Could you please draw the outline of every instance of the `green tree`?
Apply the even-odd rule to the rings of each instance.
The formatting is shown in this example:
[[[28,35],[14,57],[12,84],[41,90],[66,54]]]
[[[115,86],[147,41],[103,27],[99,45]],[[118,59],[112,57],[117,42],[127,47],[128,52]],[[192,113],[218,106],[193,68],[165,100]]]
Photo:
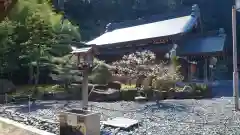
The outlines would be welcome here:
[[[62,15],[58,14],[53,11],[52,7],[47,0],[27,0],[25,1],[19,1],[11,11],[6,19],[0,23],[0,56],[1,72],[6,74],[14,71],[19,70],[24,67],[29,69],[29,82],[35,80],[35,84],[37,84],[41,68],[47,68],[51,69],[52,66],[51,59],[56,56],[60,57],[70,52],[69,46],[73,40],[76,41],[80,41],[81,39],[79,31],[77,26],[72,25],[68,20],[64,20],[64,22],[62,25]],[[65,35],[64,37],[61,35]],[[48,74],[45,75],[48,76]]]
[[[69,91],[69,86],[74,82],[80,82],[81,80],[81,72],[78,70],[76,65],[77,61],[77,57],[73,55],[66,55],[66,56],[58,58],[56,56],[53,60],[52,58],[52,62],[54,63],[53,69],[53,73],[50,74],[53,80],[57,81],[59,83],[64,86],[64,88],[68,93]]]
[[[51,30],[51,25],[47,23],[41,15],[42,14],[37,14],[40,12],[37,12],[31,16],[28,16],[26,22],[26,28],[28,32],[29,35],[29,39],[24,43],[22,44],[27,48],[25,51],[27,57],[28,55],[29,59],[29,65],[30,65],[29,69],[33,70],[32,66],[35,66],[36,70],[35,71],[34,77],[35,83],[33,84],[37,85],[38,83],[40,71],[40,66],[44,64],[45,63],[41,63],[41,59],[48,57],[50,57],[49,52],[50,49],[53,44],[56,44],[56,36],[52,29]]]
[[[19,50],[18,52],[19,47],[16,45],[14,41],[16,37],[15,30],[17,26],[17,24],[6,19],[0,23],[0,68],[1,74],[6,73],[10,73],[14,70],[18,69],[18,60]]]

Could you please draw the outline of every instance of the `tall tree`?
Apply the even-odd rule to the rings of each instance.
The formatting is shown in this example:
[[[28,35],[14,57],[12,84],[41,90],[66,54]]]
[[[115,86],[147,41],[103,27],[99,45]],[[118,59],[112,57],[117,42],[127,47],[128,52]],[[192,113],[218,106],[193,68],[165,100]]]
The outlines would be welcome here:
[[[69,46],[72,40],[79,41],[81,40],[79,28],[71,24],[68,20],[64,20],[64,24],[60,23],[62,22],[63,15],[55,13],[47,0],[27,0],[23,1],[19,1],[14,8],[10,13],[6,19],[0,23],[0,41],[1,45],[0,52],[0,58],[1,68],[4,73],[6,73],[6,69],[11,70],[16,67],[28,67],[29,71],[29,77],[31,81],[35,77],[35,83],[38,83],[38,79],[40,72],[41,67],[51,66],[51,57],[58,56],[62,56],[69,52]],[[65,43],[60,44],[63,40]],[[11,61],[7,60],[11,58]],[[58,52],[57,54],[53,52]]]
[[[16,37],[15,30],[17,26],[17,24],[6,19],[0,23],[0,72],[1,76],[3,73],[10,73],[14,70],[18,69],[18,60],[19,50],[18,52],[19,47],[16,45],[14,41]]]

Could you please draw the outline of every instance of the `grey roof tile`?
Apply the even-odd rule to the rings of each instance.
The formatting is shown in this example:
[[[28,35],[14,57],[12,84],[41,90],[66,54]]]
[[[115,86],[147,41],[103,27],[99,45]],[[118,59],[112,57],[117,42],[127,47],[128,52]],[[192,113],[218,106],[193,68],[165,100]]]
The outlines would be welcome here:
[[[102,45],[118,43],[133,41],[152,38],[167,36],[179,34],[187,32],[192,29],[195,24],[196,24],[198,17],[193,16],[189,15],[190,16],[185,16],[172,19],[145,24],[136,26],[119,29],[114,30],[110,32],[108,32],[87,43],[89,45],[95,44],[96,45]]]
[[[200,54],[207,53],[222,52],[224,49],[224,47],[226,39],[226,35],[217,35],[213,36],[210,36],[200,37],[184,42],[180,45],[179,44],[179,49],[177,50],[177,54],[180,55],[189,55]]]

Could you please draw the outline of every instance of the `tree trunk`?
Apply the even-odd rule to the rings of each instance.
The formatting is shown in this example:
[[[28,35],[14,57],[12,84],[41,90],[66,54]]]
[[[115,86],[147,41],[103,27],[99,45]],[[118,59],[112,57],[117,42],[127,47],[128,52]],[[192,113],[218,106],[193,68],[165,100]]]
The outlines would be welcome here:
[[[141,75],[137,77],[136,86],[136,88],[141,88],[143,81],[145,77],[146,76]]]
[[[39,62],[37,60],[36,65],[36,69],[35,80],[35,84],[34,82],[35,87],[38,85],[39,81],[39,77],[40,71],[39,66]]]
[[[33,79],[34,79],[33,71],[33,67],[30,63],[29,66],[29,70],[28,68],[29,72],[29,78],[28,83],[29,85],[32,84]]]
[[[34,77],[34,88],[33,95],[34,97],[38,96],[38,88],[37,88],[39,81],[39,76],[40,72],[39,67],[39,63],[37,60],[36,65],[36,71]]]
[[[67,93],[70,93],[69,89],[70,81],[68,79],[64,81],[64,88],[66,92],[67,90]]]

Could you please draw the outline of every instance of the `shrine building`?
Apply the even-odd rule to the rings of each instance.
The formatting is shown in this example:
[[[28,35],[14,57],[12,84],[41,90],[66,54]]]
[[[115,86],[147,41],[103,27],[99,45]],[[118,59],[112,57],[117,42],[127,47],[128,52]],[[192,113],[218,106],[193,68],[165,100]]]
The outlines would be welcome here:
[[[202,80],[207,81],[227,78],[228,72],[227,66],[224,66],[224,62],[227,61],[226,52],[227,54],[227,36],[222,28],[211,31],[205,31],[202,23],[202,19],[198,5],[194,5],[185,11],[163,15],[156,15],[146,18],[118,23],[112,23],[108,24],[105,33],[94,39],[86,43],[88,45],[96,45],[98,49],[99,53],[96,57],[107,62],[111,62],[122,58],[123,55],[136,52],[136,51],[149,50],[156,54],[157,58],[161,59],[165,57],[166,53],[170,52],[174,45],[177,45],[176,55],[183,59],[181,60],[182,72],[187,80]]]

